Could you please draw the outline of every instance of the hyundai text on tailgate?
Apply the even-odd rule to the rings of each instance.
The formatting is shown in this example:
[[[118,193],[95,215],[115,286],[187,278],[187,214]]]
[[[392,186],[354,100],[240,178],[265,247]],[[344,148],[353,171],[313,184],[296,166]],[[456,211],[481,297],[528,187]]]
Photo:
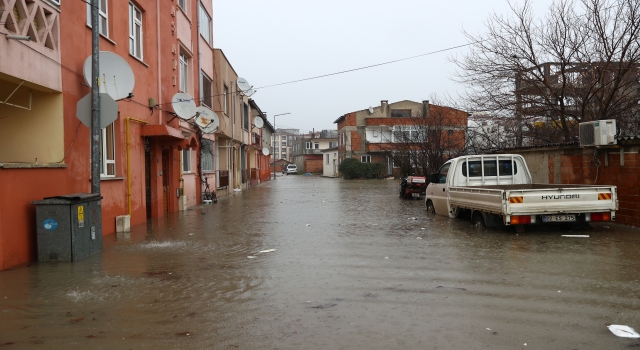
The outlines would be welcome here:
[[[615,221],[615,213],[618,208],[617,191],[615,186],[601,185],[534,184],[525,160],[522,156],[513,154],[503,155],[477,155],[460,157],[449,160],[439,169],[438,173],[430,175],[425,202],[428,211],[454,218],[468,213],[475,226],[522,225],[557,223],[583,223],[599,221]]]

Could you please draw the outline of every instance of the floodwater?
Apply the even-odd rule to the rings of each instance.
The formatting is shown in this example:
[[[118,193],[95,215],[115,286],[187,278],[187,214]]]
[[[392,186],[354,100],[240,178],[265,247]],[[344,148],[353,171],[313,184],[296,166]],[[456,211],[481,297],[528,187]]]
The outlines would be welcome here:
[[[423,202],[397,199],[398,180],[355,181],[287,175],[217,202],[132,228],[130,236],[105,236],[104,252],[75,263],[36,263],[0,273],[0,349],[55,349],[66,348],[117,349],[572,349],[624,349],[640,345],[640,339],[618,338],[607,329],[608,324],[622,324],[640,330],[640,230],[612,224],[600,224],[587,231],[573,232],[557,229],[541,232],[518,233],[508,230],[475,230],[468,222],[427,214]],[[561,234],[588,234],[590,238],[565,238]]]

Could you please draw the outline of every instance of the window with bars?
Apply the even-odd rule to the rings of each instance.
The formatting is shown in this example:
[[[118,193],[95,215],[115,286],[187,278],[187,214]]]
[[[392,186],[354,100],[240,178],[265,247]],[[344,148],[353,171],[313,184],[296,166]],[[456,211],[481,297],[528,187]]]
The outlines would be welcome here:
[[[130,54],[137,58],[141,60],[143,59],[143,47],[142,16],[142,12],[138,7],[131,3],[129,3],[129,32]]]
[[[104,36],[108,38],[108,0],[98,0],[99,6],[99,33]],[[90,28],[92,26],[91,13],[91,5],[94,0],[87,0],[87,24]]]
[[[214,145],[213,141],[206,139],[202,139],[201,150],[201,170],[204,172],[211,172],[215,169],[213,167],[214,157]]]

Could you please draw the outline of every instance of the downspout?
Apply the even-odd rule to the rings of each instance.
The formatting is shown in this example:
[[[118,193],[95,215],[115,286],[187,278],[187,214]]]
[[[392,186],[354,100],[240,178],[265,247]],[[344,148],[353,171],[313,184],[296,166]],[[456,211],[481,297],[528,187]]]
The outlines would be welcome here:
[[[144,125],[148,124],[148,122],[141,120],[132,118],[127,116],[125,125],[126,129],[126,151],[127,173],[127,202],[128,214],[130,218],[132,216],[131,199],[131,181],[130,160],[130,129],[129,122],[133,120],[134,121],[140,123]]]
[[[156,39],[158,43],[157,48],[157,58],[158,62],[157,64],[158,76],[157,81],[158,79],[158,102],[157,106],[162,106],[162,95],[161,88],[162,84],[161,79],[161,65],[160,30],[160,0],[156,0],[157,6],[156,10],[157,16],[156,21],[157,19],[157,39]],[[163,124],[163,117],[162,110],[158,107],[158,123],[159,125]]]

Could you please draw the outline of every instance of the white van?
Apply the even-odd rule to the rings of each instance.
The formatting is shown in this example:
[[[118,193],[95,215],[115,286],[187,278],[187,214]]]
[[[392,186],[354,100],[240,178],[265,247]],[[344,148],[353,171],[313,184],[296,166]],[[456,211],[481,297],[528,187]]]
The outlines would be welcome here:
[[[297,168],[296,164],[287,164],[283,169],[283,173],[287,175],[292,174],[297,174]]]

